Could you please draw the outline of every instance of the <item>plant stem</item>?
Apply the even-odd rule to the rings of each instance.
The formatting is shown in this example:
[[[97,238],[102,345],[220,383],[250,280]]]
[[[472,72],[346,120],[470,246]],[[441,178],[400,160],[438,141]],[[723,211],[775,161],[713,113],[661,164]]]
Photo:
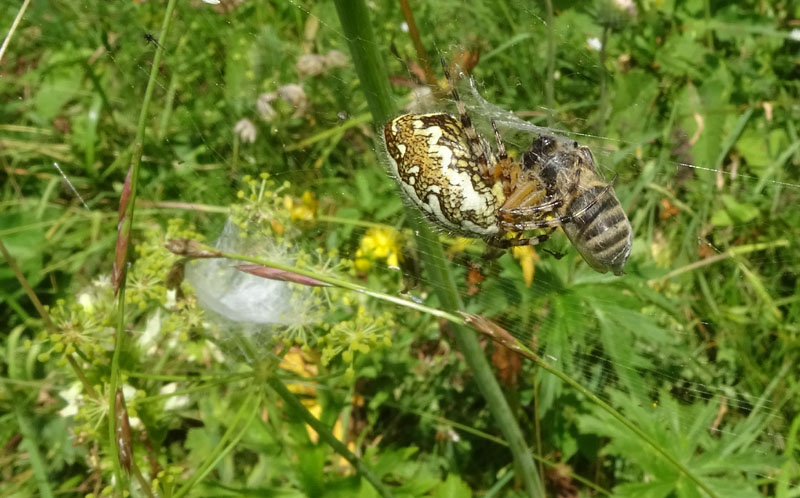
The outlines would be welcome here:
[[[380,128],[392,115],[395,111],[388,79],[373,31],[366,4],[363,0],[335,0],[337,11],[345,36],[348,41],[356,70],[376,127]],[[517,466],[518,474],[523,480],[528,495],[534,497],[544,496],[544,490],[533,460],[527,448],[527,444],[475,335],[466,327],[454,324],[453,329],[455,339],[470,368],[496,422],[509,444]],[[444,309],[456,312],[461,306],[460,298],[441,244],[424,221],[411,216],[421,257],[430,280]]]
[[[10,43],[10,41],[30,2],[30,0],[24,0],[24,1],[17,14],[0,48],[0,61],[2,61],[3,56],[6,50]]]
[[[555,61],[556,50],[555,45],[554,20],[554,14],[552,0],[545,0],[546,14],[547,42],[547,59],[545,83],[545,103],[548,115],[547,126],[553,126],[554,121],[553,116],[555,104],[554,99]]]
[[[252,391],[248,393],[236,415],[210,454],[191,477],[188,481],[184,483],[171,498],[180,498],[188,493],[201,480],[210,472],[223,457],[231,452],[236,444],[244,435],[250,424],[254,419],[256,414],[257,402],[252,404],[252,400],[258,398]],[[252,415],[245,420],[247,414]]]
[[[785,239],[775,241],[736,246],[724,252],[694,262],[680,268],[678,268],[660,277],[649,280],[647,284],[652,284],[657,282],[671,279],[678,275],[727,259],[736,257],[747,253],[783,247],[788,247],[791,245],[789,241]]]
[[[371,21],[367,7],[363,0],[335,0],[336,10],[346,38],[358,77],[374,122],[378,125],[387,121],[395,111],[383,59],[376,46],[377,41],[373,33]]]
[[[436,85],[436,78],[431,66],[430,62],[421,40],[420,33],[408,0],[399,0],[403,17],[408,27],[410,37],[414,46],[417,55],[417,59],[422,67],[426,79],[426,83],[433,89],[438,89],[438,85]]]
[[[606,119],[608,112],[609,105],[608,98],[608,77],[606,65],[606,46],[610,29],[606,23],[603,27],[600,50],[598,51],[600,88],[600,93],[598,111],[595,123],[595,133],[599,136],[604,134]]]
[[[197,247],[216,253],[220,257],[235,260],[246,261],[268,267],[283,270],[312,278],[331,285],[353,291],[388,302],[426,313],[438,318],[444,319],[457,324],[465,324],[464,320],[457,315],[408,300],[373,290],[349,281],[301,268],[291,266],[243,254],[217,250],[208,246],[199,243]]]
[[[269,386],[280,396],[289,409],[301,417],[305,423],[312,427],[322,440],[357,469],[360,475],[370,482],[378,493],[385,498],[391,498],[392,494],[380,480],[365,464],[331,433],[329,429],[307,409],[287,387],[277,377],[271,377],[268,381]]]
[[[176,0],[169,0],[165,11],[149,77],[139,117],[136,135],[134,141],[130,171],[130,196],[125,211],[124,220],[118,237],[123,237],[127,240],[126,255],[130,245],[130,236],[135,210],[139,171],[141,160],[149,107],[156,81],[161,60],[164,50],[163,44],[167,36]],[[117,485],[123,485],[123,477],[115,434],[116,429],[115,396],[119,380],[119,357],[124,344],[125,318],[125,303],[127,268],[122,268],[121,286],[119,290],[117,310],[117,322],[115,334],[115,345],[109,378],[108,403],[108,420],[109,442],[112,446],[112,459]]]

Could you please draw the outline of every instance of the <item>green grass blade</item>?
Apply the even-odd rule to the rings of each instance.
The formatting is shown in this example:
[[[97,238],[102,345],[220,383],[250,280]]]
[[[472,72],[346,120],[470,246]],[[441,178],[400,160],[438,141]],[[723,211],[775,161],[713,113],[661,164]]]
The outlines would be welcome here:
[[[392,116],[395,110],[390,91],[389,82],[372,28],[366,4],[361,0],[337,0],[335,4],[345,36],[349,45],[359,79],[377,128]],[[476,337],[466,326],[454,325],[453,330],[456,341],[469,366],[494,418],[509,444],[529,496],[545,496],[537,469],[528,450],[527,444]],[[418,235],[416,240],[421,250],[420,254],[432,286],[436,291],[444,309],[454,311],[462,307],[450,268],[441,245],[428,226],[416,217],[412,217],[413,228]]]

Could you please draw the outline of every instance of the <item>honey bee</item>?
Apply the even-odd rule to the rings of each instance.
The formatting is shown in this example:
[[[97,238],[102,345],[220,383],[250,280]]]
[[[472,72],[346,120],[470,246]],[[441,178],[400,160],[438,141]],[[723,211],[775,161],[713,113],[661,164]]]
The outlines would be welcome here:
[[[603,274],[610,270],[617,275],[625,274],[623,270],[631,251],[633,235],[632,227],[611,185],[605,182],[597,170],[592,150],[573,141],[559,140],[552,136],[542,135],[533,141],[531,148],[522,156],[523,169],[532,173],[543,183],[550,197],[566,199],[554,211],[564,221],[561,226],[570,241],[590,267]]]
[[[562,226],[568,237],[587,263],[597,271],[604,273],[610,270],[620,275],[630,252],[632,230],[610,184],[605,183],[597,172],[590,150],[575,143],[567,144],[545,134],[537,138],[520,162],[509,158],[496,126],[492,120],[497,147],[496,154],[475,128],[451,81],[452,94],[459,111],[458,117],[446,113],[404,114],[384,125],[383,136],[391,171],[408,200],[439,228],[465,236],[484,239],[490,245],[501,248],[525,245],[536,245],[547,240],[558,226]],[[524,236],[525,231],[545,229],[544,233],[529,237]]]

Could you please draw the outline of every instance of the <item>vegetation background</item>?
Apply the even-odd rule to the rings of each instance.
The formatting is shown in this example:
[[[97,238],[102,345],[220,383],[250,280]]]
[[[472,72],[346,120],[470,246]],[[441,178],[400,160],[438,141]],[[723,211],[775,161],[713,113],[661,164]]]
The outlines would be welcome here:
[[[681,496],[800,496],[798,361],[800,338],[800,187],[796,176],[800,162],[800,6],[790,2],[639,1],[549,2],[412,2],[418,36],[402,2],[310,1],[86,1],[76,2],[2,2],[0,24],[8,35],[0,61],[0,162],[3,176],[0,229],[6,264],[1,269],[0,495],[11,496],[97,495],[128,490],[136,496],[538,496]],[[562,259],[519,250],[488,262],[483,243],[427,232],[384,169],[374,101],[388,87],[399,111],[410,103],[455,112],[451,101],[430,102],[425,82],[443,85],[439,57],[472,72],[481,95],[493,104],[591,146],[633,223],[636,243],[624,277],[599,275],[584,265],[561,233],[544,247],[568,254]],[[469,354],[442,275],[452,277],[464,310],[490,319],[539,355],[532,362],[484,339],[480,344],[504,390],[507,406],[491,400]],[[171,238],[216,241],[220,248],[249,261],[292,270],[289,283],[244,276],[229,258],[187,263],[164,247]],[[508,426],[492,417],[510,412],[537,463],[534,472],[508,449]],[[535,135],[523,125],[501,128],[512,153],[521,154]],[[481,130],[497,112],[480,104],[462,80],[461,89]],[[123,301],[114,296],[121,276]]]

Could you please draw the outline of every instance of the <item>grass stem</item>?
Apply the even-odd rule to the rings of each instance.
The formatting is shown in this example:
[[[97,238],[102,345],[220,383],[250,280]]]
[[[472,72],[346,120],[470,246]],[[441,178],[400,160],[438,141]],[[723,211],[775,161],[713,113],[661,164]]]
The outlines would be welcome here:
[[[660,277],[648,281],[648,284],[671,279],[678,275],[704,267],[721,261],[752,252],[791,246],[788,240],[783,239],[778,241],[737,246],[726,251],[703,259],[674,270]]]
[[[555,38],[554,15],[552,0],[545,0],[546,14],[547,44],[546,64],[545,87],[545,103],[548,115],[547,120],[547,126],[554,126],[554,112],[555,104],[554,95],[555,73],[555,61],[556,51]]]
[[[393,496],[388,489],[363,461],[353,453],[340,441],[333,434],[320,420],[316,418],[278,378],[272,376],[267,383],[273,389],[293,413],[300,416],[318,435],[324,442],[356,468],[360,475],[370,482],[377,492],[384,498],[389,498]]]
[[[23,16],[28,7],[30,0],[24,0],[24,1],[17,14],[3,42],[2,46],[0,46],[0,63],[2,60],[5,52],[10,43],[11,39]]]
[[[517,468],[518,475],[524,483],[527,495],[533,497],[544,496],[544,489],[522,432],[480,346],[476,336],[466,326],[455,324],[453,328],[455,340],[469,367],[495,421],[509,443]],[[340,22],[349,44],[354,63],[376,127],[380,128],[395,112],[389,81],[372,27],[366,3],[362,0],[335,0]],[[417,235],[416,239],[420,255],[428,276],[443,308],[455,312],[461,308],[461,301],[444,251],[438,239],[425,222],[417,217],[411,217],[411,224]]]
[[[164,51],[163,45],[166,41],[174,9],[177,1],[169,0],[165,10],[151,69],[140,112],[136,135],[134,141],[129,173],[130,183],[130,195],[121,220],[122,226],[118,235],[124,240],[123,268],[118,269],[121,273],[117,309],[117,319],[113,354],[109,378],[108,397],[108,427],[109,441],[113,446],[112,459],[117,486],[122,486],[125,481],[123,477],[115,435],[116,429],[115,396],[119,382],[119,357],[124,346],[125,330],[125,308],[126,280],[127,272],[124,266],[127,262],[127,252],[130,245],[130,237],[135,211],[139,171],[143,150],[143,146],[150,102],[154,91],[161,61]]]

